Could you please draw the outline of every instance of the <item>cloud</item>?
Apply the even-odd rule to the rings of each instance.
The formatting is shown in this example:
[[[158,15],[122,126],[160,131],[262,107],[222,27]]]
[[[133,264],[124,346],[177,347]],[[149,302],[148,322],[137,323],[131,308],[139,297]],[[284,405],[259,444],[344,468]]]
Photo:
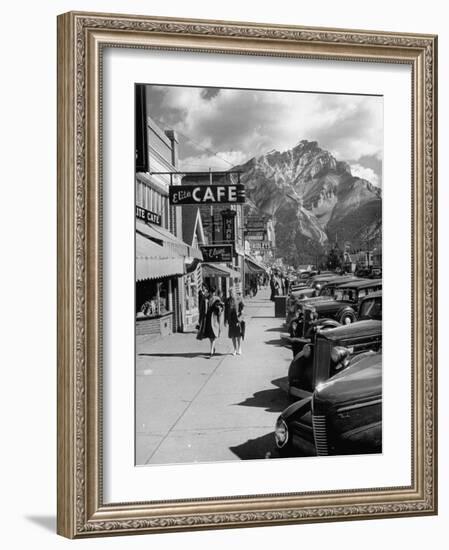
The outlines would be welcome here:
[[[380,177],[373,164],[365,166],[363,158],[382,158],[383,138],[383,102],[381,97],[309,93],[260,91],[252,90],[199,88],[173,86],[161,87],[150,86],[150,112],[153,117],[178,131],[180,138],[180,160],[186,162],[206,162],[207,154],[212,163],[212,152],[217,152],[221,156],[232,158],[232,153],[244,161],[273,149],[281,151],[292,148],[302,139],[317,141],[321,147],[330,151],[339,160],[349,161],[353,164],[372,169]]]
[[[368,181],[377,187],[381,186],[381,182],[379,176],[375,173],[373,169],[365,167],[359,164],[351,164],[350,166],[352,175]]]
[[[181,170],[192,171],[198,170],[199,171],[206,171],[210,169],[215,170],[227,170],[246,161],[248,156],[242,151],[222,151],[217,155],[215,155],[206,153],[202,155],[183,158],[179,163],[179,167]]]

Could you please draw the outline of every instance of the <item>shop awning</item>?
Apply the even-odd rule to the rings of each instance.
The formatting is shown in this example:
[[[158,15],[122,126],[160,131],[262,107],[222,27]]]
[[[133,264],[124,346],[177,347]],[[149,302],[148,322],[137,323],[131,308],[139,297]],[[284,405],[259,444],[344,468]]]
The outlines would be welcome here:
[[[167,230],[159,226],[147,224],[139,220],[136,220],[136,234],[140,234],[154,241],[164,247],[179,255],[181,255],[187,258],[203,260],[202,252],[197,248],[189,245],[173,235]]]
[[[136,235],[136,281],[141,281],[147,279],[152,279],[170,276],[184,275],[184,257],[171,251],[167,248],[157,244],[153,241],[137,232]]]
[[[266,268],[255,260],[251,258],[247,257],[245,257],[245,267],[248,273],[255,274],[266,273]]]
[[[241,277],[240,272],[226,266],[226,265],[222,264],[206,263],[202,263],[202,271],[204,277],[222,277],[239,278]]]

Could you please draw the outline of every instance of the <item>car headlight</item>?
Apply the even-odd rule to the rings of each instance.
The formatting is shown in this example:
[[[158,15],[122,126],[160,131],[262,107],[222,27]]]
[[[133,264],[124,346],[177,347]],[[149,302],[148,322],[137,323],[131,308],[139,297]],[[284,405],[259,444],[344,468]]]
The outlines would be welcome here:
[[[276,422],[275,429],[275,438],[276,444],[278,448],[282,448],[286,444],[288,440],[288,429],[287,425],[283,419],[279,417]]]
[[[340,368],[348,365],[349,361],[349,357],[351,350],[345,347],[341,346],[334,346],[331,351],[331,359],[335,364],[340,365]]]

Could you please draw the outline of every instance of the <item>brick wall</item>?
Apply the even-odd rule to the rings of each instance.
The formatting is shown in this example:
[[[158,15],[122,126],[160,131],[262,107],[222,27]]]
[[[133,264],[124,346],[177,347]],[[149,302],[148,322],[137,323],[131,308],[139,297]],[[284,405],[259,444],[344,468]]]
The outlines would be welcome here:
[[[147,319],[143,318],[136,320],[136,335],[146,335],[151,334],[164,336],[173,333],[173,314],[169,312],[169,314],[156,318]]]

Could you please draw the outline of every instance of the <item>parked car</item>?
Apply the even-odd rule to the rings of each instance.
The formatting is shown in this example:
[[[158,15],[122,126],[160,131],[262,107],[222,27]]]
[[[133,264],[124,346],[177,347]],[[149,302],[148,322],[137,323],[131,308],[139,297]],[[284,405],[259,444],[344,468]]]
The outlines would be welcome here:
[[[295,336],[287,338],[286,339],[292,350],[293,358],[295,358],[297,354],[301,352],[304,346],[311,343],[314,339],[317,332],[340,326],[342,325],[336,321],[332,319],[318,319],[308,324],[308,329],[304,336]]]
[[[362,268],[358,268],[355,272],[355,275],[358,277],[366,278],[370,278],[372,271],[373,270],[369,267],[360,267]]]
[[[302,282],[291,285],[286,304],[286,321],[288,326],[292,319],[295,316],[298,302],[304,298],[317,296],[323,284],[339,276],[334,273],[327,272],[323,274],[315,274],[310,276],[307,280],[303,280]]]
[[[382,343],[382,321],[370,319],[359,321],[350,325],[342,325],[334,328],[329,325],[321,325],[316,321],[317,330],[311,333],[309,339],[303,339],[301,351],[296,354],[289,367],[288,374],[288,395],[294,399],[301,399],[310,395],[315,389],[317,385],[324,382],[348,365],[350,358],[368,350],[380,350]],[[320,322],[330,321],[324,319]]]
[[[300,281],[302,280],[304,281],[317,274],[317,272],[313,270],[309,270],[311,271],[304,271],[300,273],[298,277]]]
[[[281,413],[276,422],[275,431],[275,440],[280,456],[364,454],[382,452],[382,352],[370,351],[354,357],[346,368],[316,387],[313,394],[291,405]]]
[[[351,275],[345,275],[343,276],[335,276],[330,279],[323,285],[319,291],[315,290],[314,295],[310,292],[307,296],[307,287],[303,293],[292,294],[287,304],[287,310],[286,323],[291,337],[297,336],[302,337],[307,329],[302,323],[303,319],[304,305],[311,305],[326,300],[332,300],[336,289],[344,283],[354,282],[358,279]]]
[[[349,324],[357,320],[357,312],[361,299],[369,294],[382,289],[382,280],[356,280],[338,286],[334,291],[334,296],[332,300],[320,301],[312,305],[305,303],[299,306],[303,309],[303,315],[306,308],[311,308],[310,318],[324,318],[322,317],[332,318],[343,324]]]
[[[373,267],[372,271],[371,272],[371,277],[376,278],[382,278],[382,268],[377,267]]]

